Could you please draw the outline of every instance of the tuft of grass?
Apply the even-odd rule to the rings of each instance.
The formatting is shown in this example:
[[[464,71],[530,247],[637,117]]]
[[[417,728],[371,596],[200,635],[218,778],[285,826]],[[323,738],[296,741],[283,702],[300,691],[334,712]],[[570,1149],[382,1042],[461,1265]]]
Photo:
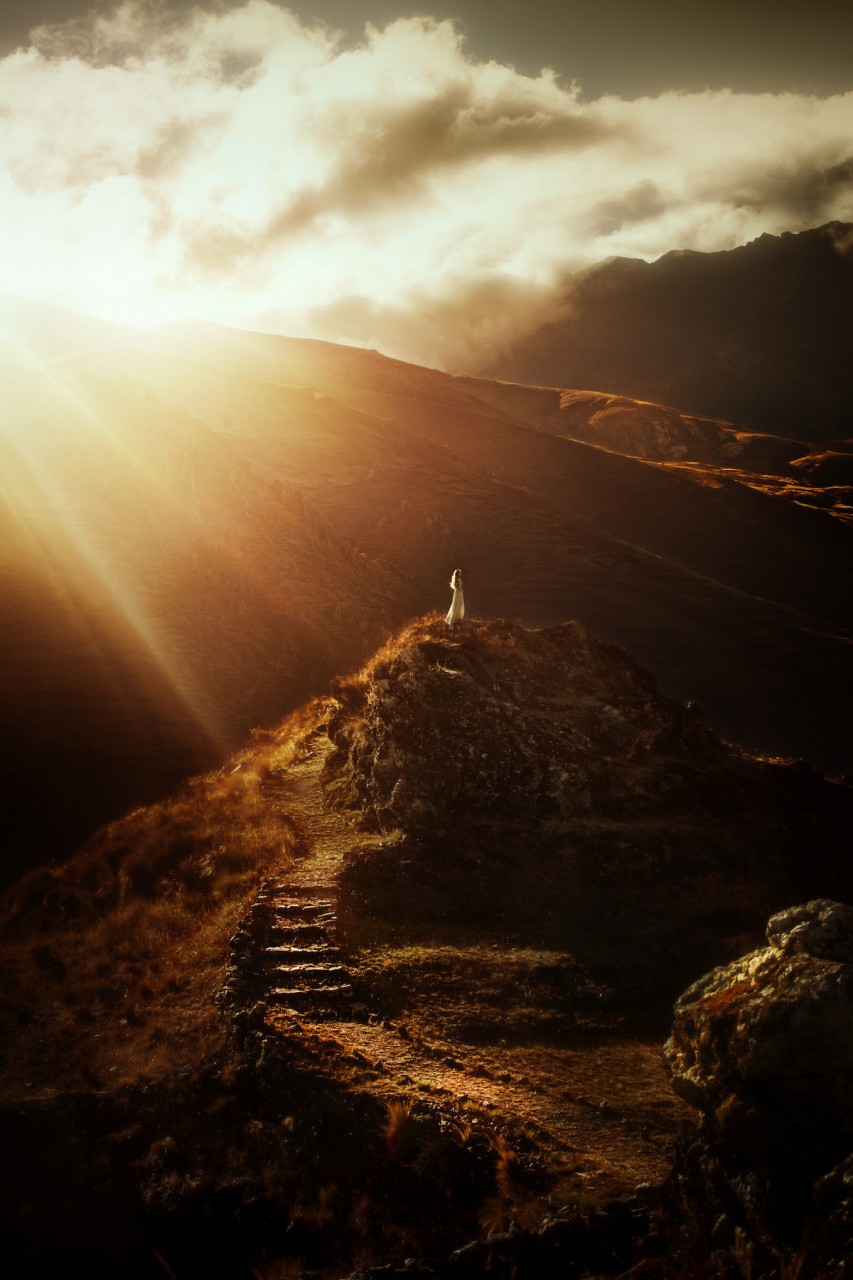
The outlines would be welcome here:
[[[410,1162],[423,1147],[429,1137],[429,1129],[422,1118],[416,1112],[413,1102],[409,1099],[397,1099],[388,1104],[388,1116],[384,1131],[386,1146],[390,1154],[404,1162]]]

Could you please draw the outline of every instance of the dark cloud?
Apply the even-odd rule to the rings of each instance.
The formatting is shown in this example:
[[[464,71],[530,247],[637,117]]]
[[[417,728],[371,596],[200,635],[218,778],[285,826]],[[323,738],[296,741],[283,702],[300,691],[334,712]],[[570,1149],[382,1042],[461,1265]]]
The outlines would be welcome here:
[[[509,352],[519,337],[542,324],[563,319],[567,309],[565,279],[540,286],[495,272],[442,290],[414,289],[402,290],[395,304],[381,304],[362,296],[347,296],[328,306],[315,308],[306,313],[306,331],[340,342],[378,348],[399,358],[444,366],[451,358],[457,365],[475,371]]]
[[[477,92],[476,81],[453,80],[413,106],[379,101],[354,106],[352,111],[339,102],[323,130],[327,144],[339,152],[342,133],[346,140],[346,153],[323,184],[300,190],[264,227],[247,233],[218,223],[197,225],[187,239],[186,264],[200,274],[228,275],[249,259],[310,230],[321,219],[338,216],[359,218],[417,198],[429,181],[441,182],[444,173],[484,160],[513,156],[529,161],[552,155],[575,153],[598,143],[623,139],[631,134],[630,126],[606,124],[591,108],[579,108],[566,92],[518,78],[513,90],[505,87],[489,97]]]
[[[251,50],[227,51],[219,58],[219,75],[222,82],[236,87],[243,90],[251,88],[262,72],[264,64],[263,55],[257,51]]]
[[[96,69],[130,66],[142,55],[155,55],[179,62],[188,54],[188,33],[207,16],[221,15],[244,7],[247,0],[203,0],[199,3],[176,3],[166,0],[104,0],[99,4],[88,4],[83,12],[73,16],[57,12],[55,21],[33,27],[29,34],[29,45],[44,57],[52,59],[75,58]],[[207,68],[209,74],[217,72],[222,83],[241,88],[250,88],[262,70],[265,51],[226,44],[220,51],[211,47]]]
[[[573,152],[624,135],[631,130],[606,125],[593,111],[555,102],[551,111],[526,92],[522,81],[516,98],[507,90],[486,101],[479,101],[471,83],[450,84],[428,99],[407,107],[379,106],[365,123],[370,140],[359,142],[361,130],[356,129],[349,153],[323,185],[299,194],[268,226],[265,239],[271,241],[299,233],[324,214],[358,215],[394,199],[414,197],[427,178],[441,179],[442,172],[482,160],[507,156],[530,159],[549,154]]]
[[[174,118],[159,126],[153,138],[145,141],[132,160],[132,170],[145,181],[156,183],[167,179],[178,172],[194,154],[205,135],[209,135],[224,123],[223,114],[212,112],[198,119]]]
[[[78,6],[83,11],[68,17],[69,6],[46,23],[33,27],[29,34],[29,44],[46,58],[77,58],[93,67],[121,66],[145,48],[165,40],[186,22],[186,12],[156,0],[135,0],[132,4],[106,4]]]
[[[589,213],[589,226],[592,236],[605,236],[648,219],[656,218],[667,209],[668,201],[658,184],[648,179],[643,179],[630,188],[625,194],[615,199],[600,201],[593,205]]]
[[[836,217],[853,218],[853,156],[838,162],[827,162],[818,158],[805,162],[800,158],[797,163],[777,161],[746,176],[740,176],[734,181],[730,191],[730,200],[733,205],[762,211],[772,209],[805,225],[816,225]]]

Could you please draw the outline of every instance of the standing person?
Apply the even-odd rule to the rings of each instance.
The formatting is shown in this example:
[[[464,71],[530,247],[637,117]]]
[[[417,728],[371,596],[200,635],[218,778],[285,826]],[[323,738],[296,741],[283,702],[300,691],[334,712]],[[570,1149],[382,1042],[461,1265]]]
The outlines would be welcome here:
[[[446,623],[452,627],[463,619],[465,611],[461,571],[457,569],[453,572],[450,582],[453,595],[450,607],[446,616]]]

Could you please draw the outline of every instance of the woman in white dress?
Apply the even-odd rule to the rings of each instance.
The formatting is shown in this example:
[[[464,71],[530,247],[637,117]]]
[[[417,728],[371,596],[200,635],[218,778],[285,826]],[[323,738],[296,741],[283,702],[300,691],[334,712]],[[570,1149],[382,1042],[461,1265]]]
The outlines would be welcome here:
[[[465,611],[461,571],[457,569],[453,572],[450,582],[450,586],[453,592],[452,601],[446,617],[446,623],[452,627],[463,619]]]

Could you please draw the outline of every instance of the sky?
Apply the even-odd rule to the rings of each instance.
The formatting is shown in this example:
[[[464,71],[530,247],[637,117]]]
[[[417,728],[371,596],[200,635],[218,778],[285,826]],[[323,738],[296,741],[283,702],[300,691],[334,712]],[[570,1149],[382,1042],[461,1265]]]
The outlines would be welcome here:
[[[90,5],[76,0],[4,0],[0,29],[0,290],[129,323],[147,324],[187,317],[365,345],[426,364],[477,369],[524,332],[565,310],[574,273],[616,254],[654,259],[672,249],[721,250],[757,237],[853,218],[853,6],[846,0],[781,3],[721,0],[471,1],[417,5],[379,0],[318,0],[311,4],[240,0],[191,4],[138,0]]]

